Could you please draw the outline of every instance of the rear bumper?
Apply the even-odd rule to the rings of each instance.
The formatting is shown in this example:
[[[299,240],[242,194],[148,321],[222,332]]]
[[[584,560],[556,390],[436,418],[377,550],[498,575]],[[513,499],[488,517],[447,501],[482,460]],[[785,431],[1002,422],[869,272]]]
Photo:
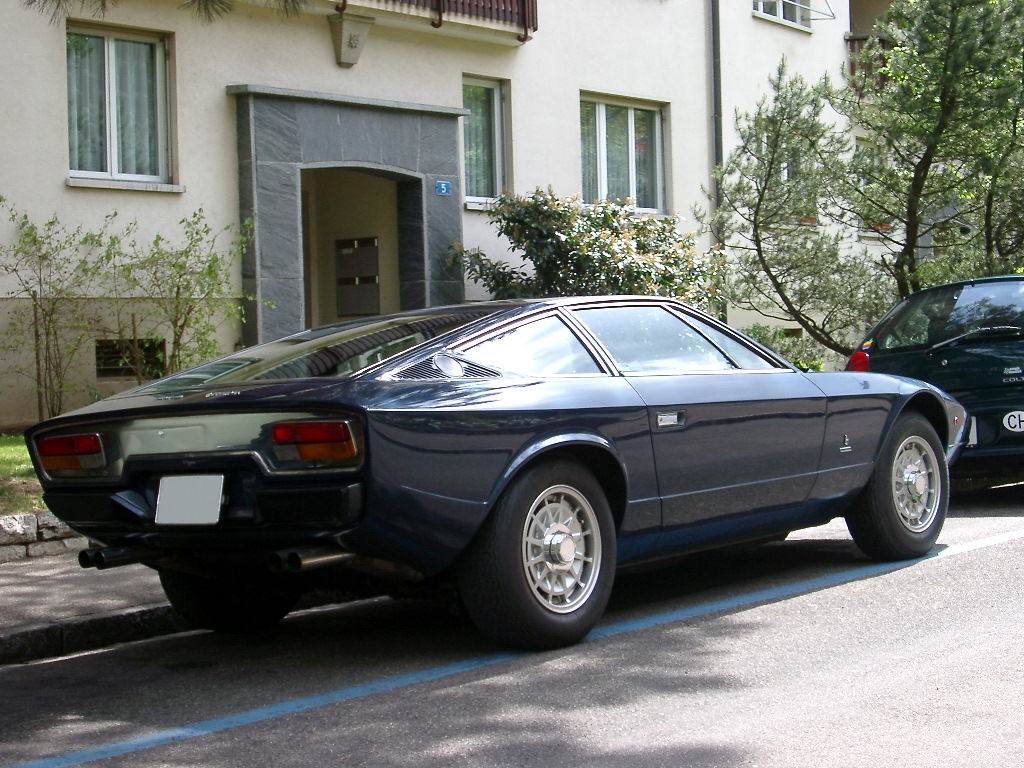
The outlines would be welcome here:
[[[277,549],[310,546],[332,542],[357,525],[364,511],[364,489],[360,482],[335,485],[312,483],[263,485],[249,489],[241,489],[237,477],[231,477],[227,499],[218,523],[211,525],[158,525],[155,521],[155,496],[145,491],[123,488],[50,490],[44,493],[44,501],[53,513],[83,535],[108,545],[148,547],[157,552],[174,551],[251,554],[258,559]]]

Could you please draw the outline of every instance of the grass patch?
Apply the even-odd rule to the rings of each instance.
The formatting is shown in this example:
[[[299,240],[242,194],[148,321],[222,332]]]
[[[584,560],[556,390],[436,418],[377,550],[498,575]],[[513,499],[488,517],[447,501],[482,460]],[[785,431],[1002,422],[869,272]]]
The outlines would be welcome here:
[[[23,437],[19,435],[10,435],[2,434],[0,438],[0,515],[15,514],[43,508],[41,489],[34,472]]]

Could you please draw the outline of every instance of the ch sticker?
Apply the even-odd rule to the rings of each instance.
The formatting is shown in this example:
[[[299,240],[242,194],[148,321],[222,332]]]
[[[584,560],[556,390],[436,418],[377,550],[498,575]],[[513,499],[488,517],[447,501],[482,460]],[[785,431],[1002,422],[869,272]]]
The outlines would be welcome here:
[[[1015,432],[1024,432],[1024,411],[1014,411],[1006,414],[1002,421],[1004,427],[1008,430]]]

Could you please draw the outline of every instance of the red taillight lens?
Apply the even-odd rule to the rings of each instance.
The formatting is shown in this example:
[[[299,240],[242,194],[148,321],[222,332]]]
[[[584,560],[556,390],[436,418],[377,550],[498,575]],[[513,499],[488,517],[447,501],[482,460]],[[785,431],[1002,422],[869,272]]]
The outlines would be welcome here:
[[[339,462],[352,460],[357,456],[358,450],[355,438],[349,422],[342,420],[328,421],[297,421],[274,424],[272,428],[272,438],[278,458],[286,460]]]
[[[94,470],[102,468],[106,465],[102,441],[99,434],[93,433],[44,437],[37,441],[37,449],[42,467],[49,472]]]
[[[846,371],[863,372],[870,372],[870,357],[868,353],[859,349],[852,354],[846,366]]]

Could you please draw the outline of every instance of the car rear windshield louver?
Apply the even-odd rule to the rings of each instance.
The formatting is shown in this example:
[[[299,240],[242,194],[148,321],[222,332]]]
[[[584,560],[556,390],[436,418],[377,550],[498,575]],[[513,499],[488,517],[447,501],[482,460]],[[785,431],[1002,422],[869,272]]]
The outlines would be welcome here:
[[[445,379],[450,377],[436,367],[432,359],[427,359],[406,368],[395,374],[393,378],[400,380],[416,380]],[[501,375],[496,371],[475,363],[459,359],[463,369],[462,376],[457,378],[497,378]]]

